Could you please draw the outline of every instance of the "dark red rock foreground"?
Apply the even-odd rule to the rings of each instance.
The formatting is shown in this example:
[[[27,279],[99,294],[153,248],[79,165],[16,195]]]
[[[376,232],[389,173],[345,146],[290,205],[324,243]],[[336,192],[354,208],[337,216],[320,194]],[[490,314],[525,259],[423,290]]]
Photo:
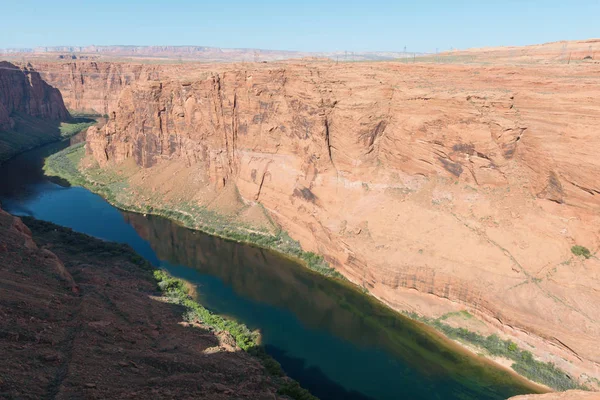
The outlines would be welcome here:
[[[0,210],[0,355],[0,397],[9,399],[72,398],[101,399],[149,398],[174,399],[192,398],[215,399],[245,398],[250,399],[276,399],[276,387],[257,360],[231,345],[231,338],[182,322],[180,308],[160,301],[149,268],[141,265],[132,251],[119,245],[109,244],[47,223],[30,221],[33,233],[18,219]]]

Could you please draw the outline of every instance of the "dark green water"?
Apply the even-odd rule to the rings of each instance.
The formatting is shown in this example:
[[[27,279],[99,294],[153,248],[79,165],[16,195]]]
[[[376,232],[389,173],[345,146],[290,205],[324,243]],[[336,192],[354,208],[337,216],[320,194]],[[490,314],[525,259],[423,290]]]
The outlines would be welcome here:
[[[104,239],[128,244],[152,263],[197,285],[199,301],[211,310],[234,318],[261,332],[264,344],[268,352],[281,363],[285,371],[313,393],[323,399],[503,399],[514,395],[532,392],[531,388],[507,373],[456,351],[421,326],[396,314],[348,285],[327,279],[271,252],[223,240],[181,227],[163,218],[123,212],[85,189],[76,187],[62,187],[48,181],[40,171],[44,157],[68,145],[59,143],[29,152],[0,166],[0,200],[4,209],[14,214],[30,216],[72,228],[77,231]]]

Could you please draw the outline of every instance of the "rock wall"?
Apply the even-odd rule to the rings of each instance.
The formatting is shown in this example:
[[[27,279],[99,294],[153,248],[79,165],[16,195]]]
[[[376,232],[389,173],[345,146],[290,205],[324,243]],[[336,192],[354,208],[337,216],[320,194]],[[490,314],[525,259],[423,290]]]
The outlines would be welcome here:
[[[41,72],[48,83],[60,89],[66,105],[68,109],[76,112],[89,113],[104,115],[109,113],[116,108],[118,98],[123,88],[139,80],[160,79],[159,66],[148,64],[133,64],[89,61],[57,62],[34,61],[35,68]]]
[[[462,304],[502,328],[543,338],[566,358],[577,360],[596,373],[600,355],[595,342],[600,333],[598,302],[598,259],[580,259],[571,254],[571,245],[583,245],[596,252],[599,244],[598,217],[600,188],[597,178],[600,168],[596,155],[600,142],[597,132],[600,121],[600,71],[596,65],[498,66],[367,64],[340,65],[333,63],[292,62],[276,64],[189,66],[187,71],[166,67],[160,71],[160,80],[140,79],[124,87],[105,127],[88,131],[88,153],[104,166],[133,162],[145,171],[137,183],[159,194],[182,189],[187,200],[202,201],[202,197],[234,185],[247,203],[260,202],[277,222],[307,249],[323,254],[333,266],[391,306],[435,316],[442,304]],[[178,176],[192,167],[195,182],[181,186]],[[169,180],[161,172],[170,167]]]
[[[8,130],[13,128],[15,123],[12,117],[13,113],[20,113],[45,120],[62,121],[70,117],[62,99],[60,91],[46,83],[36,71],[30,66],[19,67],[7,62],[0,62],[0,130]]]

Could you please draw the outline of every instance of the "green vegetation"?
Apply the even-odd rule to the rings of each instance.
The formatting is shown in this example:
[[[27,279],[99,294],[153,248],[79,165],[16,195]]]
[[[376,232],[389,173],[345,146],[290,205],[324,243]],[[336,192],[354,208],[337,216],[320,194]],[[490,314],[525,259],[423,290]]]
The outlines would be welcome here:
[[[92,119],[82,118],[73,119],[72,121],[60,123],[53,121],[48,121],[27,115],[17,113],[12,116],[15,122],[14,129],[7,131],[0,131],[0,163],[5,161],[18,154],[46,144],[68,138],[93,125],[96,121]]]
[[[91,191],[100,195],[113,205],[124,210],[147,214],[158,215],[176,221],[189,228],[199,230],[226,239],[249,244],[272,250],[298,260],[308,268],[329,277],[339,279],[345,279],[341,274],[329,266],[322,256],[311,252],[303,251],[299,242],[294,240],[284,230],[279,230],[274,234],[257,230],[241,225],[230,218],[226,217],[204,207],[187,203],[178,204],[177,209],[146,205],[136,205],[135,196],[123,177],[101,168],[93,168],[87,169],[83,172],[79,170],[78,166],[84,155],[84,144],[77,144],[47,158],[44,168],[47,175],[61,178],[73,185],[85,187]],[[160,199],[153,198],[146,203],[161,204]]]
[[[252,332],[244,325],[234,321],[225,319],[219,315],[215,315],[195,301],[188,295],[185,282],[179,279],[170,277],[165,271],[159,270],[155,270],[154,275],[160,289],[172,303],[180,304],[186,308],[185,320],[190,321],[200,321],[204,324],[216,330],[229,332],[233,337],[240,348],[246,351],[252,347],[257,346],[258,337],[258,333]]]
[[[579,256],[581,256],[587,259],[589,259],[592,255],[589,249],[583,246],[577,245],[573,246],[572,245],[571,251],[574,255]]]
[[[186,284],[183,280],[171,277],[165,270],[154,270],[154,276],[159,288],[170,303],[181,305],[185,308],[184,319],[189,322],[199,322],[217,331],[225,331],[230,333],[240,348],[259,359],[267,372],[278,380],[276,382],[280,385],[279,394],[286,395],[297,400],[317,400],[307,390],[302,388],[298,383],[285,375],[279,363],[266,353],[263,347],[259,345],[259,334],[249,330],[247,326],[236,321],[224,318],[211,312],[192,299],[188,292]]]
[[[51,156],[47,158],[44,166],[44,170],[47,175],[63,178],[72,184],[82,186],[87,182],[81,173],[78,171],[77,166],[83,155],[83,151],[85,143],[79,143]]]
[[[69,109],[69,114],[74,118],[108,118],[108,114],[102,114],[95,112],[89,112],[73,110]]]
[[[518,345],[510,340],[502,340],[495,333],[486,337],[478,333],[467,330],[469,329],[453,327],[443,322],[449,315],[434,319],[420,316],[415,313],[407,313],[408,316],[435,328],[443,333],[449,338],[467,343],[486,351],[489,355],[502,357],[513,360],[512,369],[529,379],[535,382],[543,384],[556,390],[563,391],[573,389],[587,389],[573,380],[563,371],[558,368],[552,363],[545,363],[534,359],[532,353],[526,350],[521,350]],[[463,314],[468,312],[464,311]]]
[[[74,135],[88,128],[96,123],[96,121],[92,119],[82,118],[77,118],[70,122],[62,122],[59,127],[61,138],[66,138]]]

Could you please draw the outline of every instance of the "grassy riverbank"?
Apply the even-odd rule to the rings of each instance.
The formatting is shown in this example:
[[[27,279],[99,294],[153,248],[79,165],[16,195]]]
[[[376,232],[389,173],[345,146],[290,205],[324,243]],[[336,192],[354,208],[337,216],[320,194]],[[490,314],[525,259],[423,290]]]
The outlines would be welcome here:
[[[443,321],[451,315],[447,314],[437,319],[420,316],[415,313],[407,313],[406,315],[436,329],[451,339],[473,346],[483,352],[486,356],[507,358],[513,362],[510,368],[530,380],[544,385],[558,391],[563,391],[575,389],[590,390],[573,380],[563,371],[550,362],[545,363],[535,359],[530,351],[523,350],[514,342],[510,340],[503,340],[495,334],[485,336],[467,329],[451,326]],[[464,310],[461,314],[467,318],[475,318]]]
[[[7,131],[0,131],[0,163],[4,162],[16,155],[39,146],[71,137],[85,129],[96,123],[95,119],[85,118],[76,118],[67,122],[61,122],[47,121],[26,115],[22,114],[14,116],[16,123],[14,129]]]
[[[189,228],[201,230],[213,235],[243,243],[248,243],[272,250],[300,261],[311,269],[326,276],[340,278],[340,274],[328,267],[322,257],[312,253],[302,251],[299,243],[290,238],[285,232],[280,231],[273,235],[238,225],[205,208],[186,204],[181,205],[176,209],[166,209],[140,204],[133,191],[126,182],[126,178],[108,170],[99,168],[79,169],[79,165],[84,155],[84,146],[80,144],[64,150],[48,158],[44,169],[48,175],[60,177],[74,185],[82,186],[104,197],[112,204],[120,208],[140,213],[156,214],[176,221]],[[408,315],[443,333],[449,338],[467,343],[479,349],[487,356],[501,356],[513,360],[512,368],[520,374],[531,380],[559,390],[563,390],[580,387],[577,383],[567,377],[565,373],[549,363],[543,363],[534,359],[530,352],[519,349],[515,343],[500,340],[497,336],[486,337],[462,328],[454,328],[444,323],[442,319],[435,320],[415,315]],[[231,326],[232,333],[241,348],[254,348],[256,341],[252,333],[237,326]],[[185,306],[193,313],[206,316],[204,309],[190,304]],[[217,318],[213,321],[218,329],[225,324]],[[174,297],[179,303],[185,294],[178,295]],[[179,283],[173,283],[176,290]],[[214,320],[209,315],[208,320]]]

